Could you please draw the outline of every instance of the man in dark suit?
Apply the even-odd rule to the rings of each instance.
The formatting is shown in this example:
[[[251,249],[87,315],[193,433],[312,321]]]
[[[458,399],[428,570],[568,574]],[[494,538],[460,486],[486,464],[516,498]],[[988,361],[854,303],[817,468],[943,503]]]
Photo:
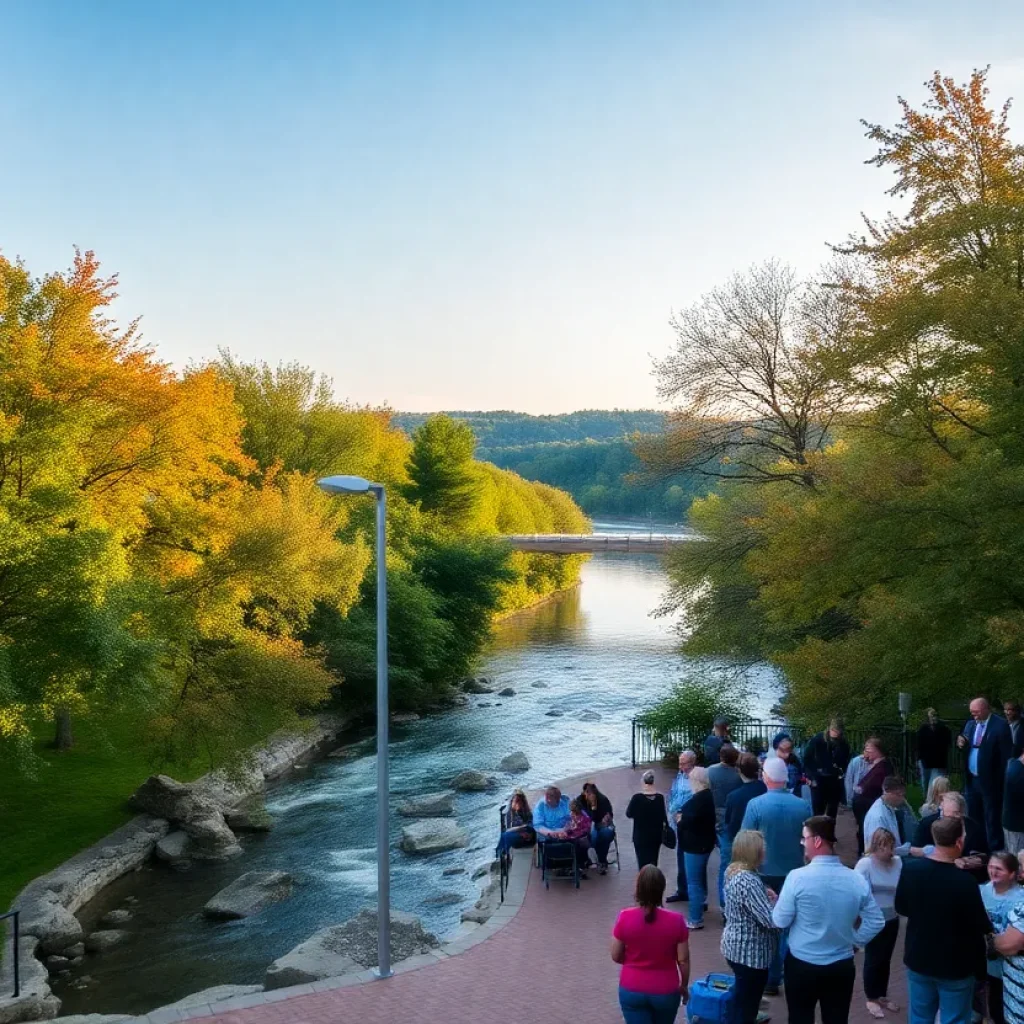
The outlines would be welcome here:
[[[1004,785],[1007,765],[1012,756],[1013,744],[1010,727],[1004,719],[992,713],[989,703],[985,698],[977,698],[970,703],[971,720],[967,722],[956,742],[966,756],[966,768],[968,816],[984,823],[988,845],[991,850],[1003,849],[1002,809]]]
[[[1010,728],[1013,745],[1013,757],[1018,759],[1024,751],[1024,721],[1022,721],[1022,710],[1019,702],[1012,700],[1003,701],[1004,716]]]

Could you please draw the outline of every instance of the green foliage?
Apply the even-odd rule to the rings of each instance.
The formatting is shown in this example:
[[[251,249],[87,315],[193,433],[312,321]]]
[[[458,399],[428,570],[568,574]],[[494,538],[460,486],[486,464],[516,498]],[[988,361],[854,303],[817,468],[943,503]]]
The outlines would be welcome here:
[[[733,681],[708,680],[682,680],[676,684],[670,694],[637,716],[638,723],[651,731],[656,744],[663,747],[671,743],[671,738],[680,734],[696,738],[692,742],[697,742],[710,732],[716,718],[722,715],[733,722],[750,716],[750,696]]]
[[[407,496],[427,514],[436,516],[447,527],[473,525],[481,496],[482,482],[478,467],[473,458],[475,442],[471,428],[444,415],[431,416],[414,434],[409,463],[410,483],[406,490]]]

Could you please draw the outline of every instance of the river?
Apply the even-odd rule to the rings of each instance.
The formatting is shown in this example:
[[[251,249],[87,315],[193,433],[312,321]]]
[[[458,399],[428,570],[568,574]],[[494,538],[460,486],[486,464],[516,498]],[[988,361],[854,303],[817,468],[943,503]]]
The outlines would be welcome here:
[[[715,666],[686,664],[670,621],[651,617],[664,595],[666,577],[658,556],[600,553],[584,565],[579,587],[499,624],[477,674],[516,691],[516,697],[475,696],[468,706],[393,728],[391,749],[391,801],[442,789],[446,779],[467,768],[493,771],[504,754],[524,750],[533,767],[521,776],[505,776],[499,793],[458,794],[457,819],[471,834],[470,849],[418,860],[395,848],[404,820],[395,815],[392,826],[392,903],[397,909],[415,913],[439,936],[453,930],[479,891],[471,871],[489,860],[496,837],[498,807],[512,785],[532,786],[630,760],[630,717],[665,693],[686,672],[715,673]],[[364,743],[356,758],[323,760],[267,792],[267,807],[276,821],[272,833],[244,838],[245,856],[224,865],[198,866],[181,874],[156,863],[109,886],[81,915],[88,929],[101,913],[135,899],[130,942],[82,964],[93,983],[81,990],[62,982],[54,987],[64,1002],[62,1013],[142,1013],[213,985],[259,983],[268,964],[322,927],[342,921],[375,902],[376,871],[374,839],[375,763],[371,743]],[[228,924],[208,922],[201,914],[203,903],[243,871],[283,868],[296,878],[293,896],[249,919]],[[755,671],[754,689],[765,713],[778,696],[778,682],[768,667]],[[622,523],[599,523],[596,531],[622,531]],[[601,720],[580,722],[579,712],[596,711]],[[444,869],[465,868],[462,874],[443,876]]]

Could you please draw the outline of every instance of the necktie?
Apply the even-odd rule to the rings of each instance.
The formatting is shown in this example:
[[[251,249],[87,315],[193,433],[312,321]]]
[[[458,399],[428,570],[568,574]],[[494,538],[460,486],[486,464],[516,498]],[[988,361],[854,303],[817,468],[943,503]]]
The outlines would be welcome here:
[[[976,748],[980,747],[983,740],[987,723],[979,722],[976,726],[973,738],[973,746]]]

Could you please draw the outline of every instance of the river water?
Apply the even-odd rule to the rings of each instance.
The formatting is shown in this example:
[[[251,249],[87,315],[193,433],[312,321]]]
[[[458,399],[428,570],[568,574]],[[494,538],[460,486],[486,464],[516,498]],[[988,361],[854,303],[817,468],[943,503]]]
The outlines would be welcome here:
[[[580,587],[501,623],[477,674],[516,691],[516,697],[476,696],[468,706],[393,728],[391,750],[391,805],[405,797],[444,789],[445,780],[467,767],[493,772],[503,755],[522,749],[530,759],[532,770],[517,776],[502,776],[499,793],[457,794],[456,816],[471,835],[470,848],[423,859],[404,855],[395,847],[405,820],[395,814],[392,826],[392,903],[395,908],[417,914],[431,930],[442,936],[458,926],[461,911],[478,897],[479,883],[470,880],[473,869],[489,861],[496,837],[498,807],[513,785],[532,786],[630,760],[630,718],[687,674],[715,674],[722,667],[690,663],[678,653],[672,622],[651,616],[663,598],[666,578],[658,556],[599,554],[584,565]],[[376,878],[374,837],[375,765],[371,740],[351,760],[325,759],[267,792],[267,805],[276,823],[270,834],[244,838],[245,855],[225,865],[199,866],[181,874],[156,863],[109,886],[81,915],[87,929],[104,912],[133,898],[132,940],[100,956],[87,958],[78,974],[87,973],[94,982],[82,990],[59,983],[64,1013],[142,1013],[213,985],[260,983],[268,964],[318,930],[374,905]],[[228,924],[208,922],[201,914],[203,903],[243,871],[283,868],[296,878],[293,896],[249,919]],[[767,667],[754,671],[754,687],[763,714],[778,697],[779,685]],[[577,716],[586,709],[601,715],[598,721],[581,722]],[[596,530],[623,530],[622,523],[595,524]],[[443,870],[460,868],[465,872],[445,877]]]

